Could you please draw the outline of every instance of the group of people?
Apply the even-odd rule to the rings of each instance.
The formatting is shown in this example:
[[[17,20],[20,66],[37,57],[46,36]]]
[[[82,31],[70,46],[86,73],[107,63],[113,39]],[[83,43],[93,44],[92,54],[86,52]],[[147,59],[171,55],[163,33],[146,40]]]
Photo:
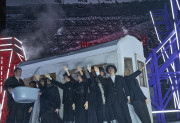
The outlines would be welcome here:
[[[140,74],[144,67],[131,74],[130,68],[125,70],[124,76],[116,75],[117,69],[114,65],[109,65],[104,69],[101,67],[87,65],[87,69],[90,77],[88,78],[82,68],[78,67],[76,75],[77,75],[77,81],[72,77],[68,69],[68,67],[64,66],[65,71],[64,76],[65,83],[62,83],[55,80],[48,74],[45,74],[45,77],[40,79],[38,75],[35,75],[38,84],[38,88],[41,90],[39,94],[40,106],[37,119],[37,122],[46,123],[108,123],[112,122],[125,123],[132,123],[132,122],[128,106],[128,103],[133,105],[135,111],[142,123],[152,123],[149,114],[148,109],[146,105],[148,101],[141,89],[136,78]],[[6,123],[29,123],[30,117],[30,113],[37,108],[36,104],[27,104],[20,104],[15,102],[12,97],[11,93],[12,89],[18,86],[24,86],[23,80],[20,77],[22,72],[21,68],[16,68],[14,71],[14,76],[9,78],[6,80],[3,88],[7,91],[7,98],[8,114],[7,118]],[[62,104],[64,104],[63,115],[63,120],[61,120],[58,113],[61,108],[61,101],[59,92],[57,88],[62,88],[63,92]],[[30,82],[30,87],[36,87],[36,82],[32,81],[34,82]],[[105,76],[108,72],[109,77]],[[25,109],[22,107],[26,107]]]
[[[59,114],[59,111],[61,103],[60,98],[59,91],[57,87],[51,84],[50,80],[46,78],[41,78],[39,81],[39,76],[36,75],[37,83],[36,81],[32,81],[27,85],[25,81],[24,81],[20,78],[22,73],[22,69],[20,68],[16,68],[14,71],[14,76],[10,77],[6,80],[4,85],[2,89],[7,90],[7,104],[8,114],[6,119],[6,123],[41,123],[60,123],[64,122],[60,119],[58,112]],[[35,103],[25,103],[27,104],[19,103],[15,102],[11,94],[13,89],[14,88],[19,86],[26,86],[34,88],[38,88],[37,87],[40,89],[39,96],[40,96],[38,99],[40,103],[40,105],[36,106],[37,109],[35,109],[35,105],[37,105],[35,101]],[[32,118],[33,116],[33,120]]]

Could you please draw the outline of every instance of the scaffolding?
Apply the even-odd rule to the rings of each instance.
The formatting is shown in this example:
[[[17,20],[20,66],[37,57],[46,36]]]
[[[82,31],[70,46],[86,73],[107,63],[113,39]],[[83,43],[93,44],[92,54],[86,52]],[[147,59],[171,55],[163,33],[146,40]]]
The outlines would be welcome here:
[[[153,87],[153,93],[155,94],[151,94],[151,98],[152,106],[155,110],[154,113],[157,113],[157,121],[160,122],[165,122],[165,114],[163,113],[170,112],[180,112],[180,101],[179,97],[180,77],[180,43],[179,39],[180,33],[180,29],[179,25],[180,23],[178,17],[178,12],[180,9],[179,1],[177,0],[170,0],[173,19],[173,24],[168,13],[166,3],[164,10],[156,10],[150,11],[150,13],[155,30],[157,37],[158,40],[160,44],[155,50],[154,48],[152,52],[150,55],[146,60],[146,62],[148,74],[149,87]],[[165,93],[166,94],[162,94],[162,83],[169,83],[170,85]],[[167,111],[167,106],[171,99],[173,99],[174,103],[174,109],[168,110]]]
[[[7,111],[7,103],[6,105],[7,100],[6,95],[6,91],[3,90],[3,86],[5,81],[8,77],[13,75],[13,72],[14,70],[20,62],[22,62],[26,60],[26,58],[22,44],[22,42],[16,38],[15,37],[11,37],[3,38],[5,37],[0,37],[0,121],[1,123],[5,123],[8,112]]]

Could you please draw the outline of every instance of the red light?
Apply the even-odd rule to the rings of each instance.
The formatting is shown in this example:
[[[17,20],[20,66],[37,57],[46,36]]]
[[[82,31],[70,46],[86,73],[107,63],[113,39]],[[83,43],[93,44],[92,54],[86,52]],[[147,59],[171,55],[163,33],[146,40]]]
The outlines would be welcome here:
[[[147,36],[140,36],[139,40],[143,43],[143,46],[147,45],[146,41],[147,43]]]

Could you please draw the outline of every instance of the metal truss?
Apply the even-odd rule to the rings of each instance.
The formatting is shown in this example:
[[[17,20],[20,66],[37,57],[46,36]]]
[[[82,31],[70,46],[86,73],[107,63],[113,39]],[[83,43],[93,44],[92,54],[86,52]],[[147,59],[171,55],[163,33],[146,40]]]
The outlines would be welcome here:
[[[22,42],[18,40],[18,39],[14,37],[10,37],[4,38],[5,37],[0,37],[0,121],[1,123],[5,123],[7,115],[7,108],[6,101],[7,103],[6,95],[6,91],[3,90],[3,86],[5,81],[8,77],[13,75],[13,71],[17,66],[20,62],[22,62],[26,60],[26,58],[22,44]]]

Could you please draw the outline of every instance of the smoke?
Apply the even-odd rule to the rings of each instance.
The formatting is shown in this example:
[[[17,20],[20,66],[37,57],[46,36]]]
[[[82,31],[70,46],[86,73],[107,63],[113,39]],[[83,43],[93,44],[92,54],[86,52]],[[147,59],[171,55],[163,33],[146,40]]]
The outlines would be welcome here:
[[[27,60],[32,60],[30,59],[38,58],[40,54],[44,49],[44,48],[39,46],[31,47],[33,46],[27,47],[29,46],[24,46],[24,48]]]
[[[56,34],[57,35],[62,35],[63,27],[59,28]]]
[[[122,27],[124,35],[128,34],[128,30],[124,27]]]
[[[63,26],[58,23],[58,17],[59,19],[63,15],[63,10],[59,8],[56,8],[52,6],[44,5],[46,6],[43,11],[39,12],[34,10],[31,14],[33,15],[31,16],[36,16],[36,20],[33,20],[34,24],[26,29],[29,32],[22,36],[23,45],[27,56],[28,61],[29,60],[39,58],[43,56],[47,50],[50,45],[52,45],[53,35],[56,33],[61,34],[61,32],[63,28],[58,29],[58,27],[61,26]],[[58,12],[59,10],[61,13],[61,14]],[[35,29],[37,30],[34,30]],[[58,30],[58,33],[57,31]]]
[[[35,5],[31,4],[33,5],[21,6],[22,9],[23,7],[23,15],[19,17],[20,16],[10,17],[13,19],[7,19],[8,23],[10,23],[10,26],[8,27],[0,33],[0,36],[6,37],[15,36],[15,37],[23,42],[23,46],[27,57],[27,60],[38,59],[36,58],[46,57],[46,52],[48,48],[54,45],[53,42],[54,34],[61,34],[63,29],[63,23],[59,21],[59,18],[61,18],[66,15],[65,14],[58,4],[51,4]],[[13,14],[17,16],[17,13]],[[16,20],[18,21],[13,21]],[[23,24],[23,29],[22,27]]]
[[[10,37],[12,33],[13,32],[9,29],[3,29],[5,30],[1,31],[0,36],[6,37]]]

